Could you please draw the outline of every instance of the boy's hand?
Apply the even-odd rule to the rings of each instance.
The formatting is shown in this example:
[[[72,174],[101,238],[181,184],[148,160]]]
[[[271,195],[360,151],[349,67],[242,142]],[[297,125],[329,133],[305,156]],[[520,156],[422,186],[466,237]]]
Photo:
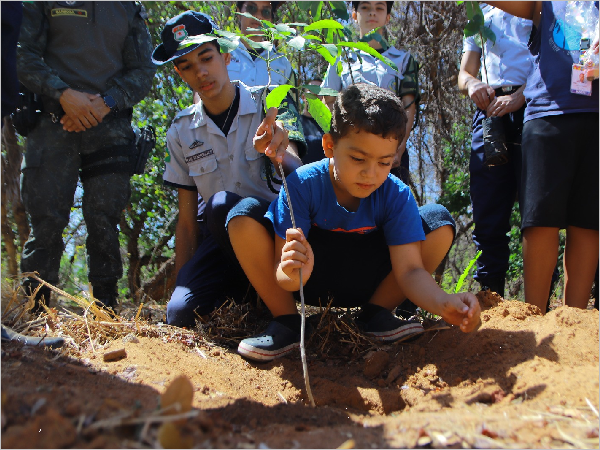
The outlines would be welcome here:
[[[280,266],[281,269],[292,281],[299,282],[299,270],[302,269],[303,280],[304,284],[309,278],[312,272],[314,265],[314,255],[311,247],[304,235],[301,229],[289,228],[286,232],[286,243],[283,245]]]
[[[275,162],[282,162],[284,155],[289,144],[288,131],[283,128],[283,123],[276,120],[278,109],[273,107],[268,110],[266,115],[257,130],[253,139],[253,143],[256,150],[260,153],[264,153]]]
[[[480,324],[480,315],[481,311],[479,303],[476,297],[471,293],[463,292],[465,293],[448,294],[448,298],[443,304],[443,309],[441,316],[447,323],[460,326],[461,331],[467,333],[475,330]]]

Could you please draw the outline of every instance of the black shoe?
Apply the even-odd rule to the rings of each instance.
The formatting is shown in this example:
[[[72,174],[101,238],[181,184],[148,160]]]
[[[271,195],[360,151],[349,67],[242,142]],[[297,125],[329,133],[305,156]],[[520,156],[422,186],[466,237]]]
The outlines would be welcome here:
[[[413,302],[406,298],[395,310],[395,315],[404,319],[408,319],[416,315],[417,315],[417,311],[418,307]]]
[[[389,342],[405,341],[418,335],[425,331],[420,321],[416,320],[403,320],[397,317],[387,309],[383,309],[377,313],[369,320],[365,323],[356,318],[355,322],[361,331],[366,335],[382,341]]]
[[[284,356],[291,352],[300,346],[301,334],[274,320],[270,322],[265,331],[255,336],[242,340],[239,345],[237,350],[239,354],[248,359],[260,362],[267,362]],[[310,335],[311,327],[307,324],[305,337]]]
[[[2,341],[17,341],[22,343],[25,345],[32,345],[36,346],[38,345],[48,347],[53,349],[62,347],[65,343],[64,338],[60,337],[42,337],[44,338],[26,336],[22,334],[18,333],[11,329],[3,325],[1,327],[1,337]]]

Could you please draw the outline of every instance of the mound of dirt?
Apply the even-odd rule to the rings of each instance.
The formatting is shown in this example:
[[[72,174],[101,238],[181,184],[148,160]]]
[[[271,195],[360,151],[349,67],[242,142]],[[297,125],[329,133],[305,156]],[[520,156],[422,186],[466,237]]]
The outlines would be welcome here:
[[[307,342],[310,384],[316,407],[309,407],[299,353],[261,366],[245,361],[231,349],[202,340],[192,345],[173,340],[158,327],[154,335],[121,337],[102,346],[81,342],[76,357],[11,342],[2,344],[2,447],[40,448],[47,447],[100,448],[120,447],[271,448],[388,448],[396,447],[421,448],[585,448],[598,447],[599,339],[599,311],[560,307],[543,316],[537,307],[515,301],[504,301],[494,294],[479,293],[483,323],[478,331],[466,335],[456,328],[427,332],[410,343],[376,346],[357,353],[339,338],[333,352],[318,352],[321,342],[314,339]],[[180,375],[186,375],[193,387],[192,410],[173,417],[160,414],[162,392]],[[124,349],[125,357],[105,362],[105,353]]]

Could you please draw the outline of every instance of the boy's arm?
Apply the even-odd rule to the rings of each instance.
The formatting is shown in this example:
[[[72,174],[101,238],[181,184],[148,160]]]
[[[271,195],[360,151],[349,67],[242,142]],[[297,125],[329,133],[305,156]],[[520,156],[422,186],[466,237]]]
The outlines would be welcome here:
[[[199,230],[197,221],[198,209],[198,192],[181,188],[178,188],[178,200],[179,210],[178,221],[176,227],[175,249],[176,249],[175,259],[176,273],[178,273],[182,266],[192,258],[197,248],[199,234]]]
[[[305,285],[312,273],[314,265],[314,255],[311,247],[304,235],[301,229],[295,229],[291,228],[286,231],[286,241],[276,234],[275,237],[275,276],[278,283],[282,288],[288,291],[298,291],[300,288],[300,280],[299,273],[301,267],[303,285]]]
[[[417,305],[433,314],[441,316],[447,322],[454,325],[459,325],[463,332],[473,331],[480,323],[480,307],[477,298],[471,293],[448,294],[441,290],[423,266],[421,255],[421,242],[414,242],[402,245],[393,245],[389,246],[393,272],[396,280],[405,295]]]

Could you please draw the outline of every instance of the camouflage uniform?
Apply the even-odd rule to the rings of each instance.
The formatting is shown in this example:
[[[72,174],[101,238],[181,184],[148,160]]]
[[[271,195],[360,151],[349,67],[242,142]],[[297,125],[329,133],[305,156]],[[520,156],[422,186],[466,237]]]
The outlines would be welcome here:
[[[23,202],[31,220],[31,233],[23,251],[21,266],[23,272],[37,271],[42,278],[52,283],[57,283],[61,256],[64,249],[62,234],[67,225],[79,176],[83,187],[82,209],[88,232],[87,245],[89,278],[97,298],[112,303],[116,297],[116,282],[123,275],[117,226],[122,211],[127,205],[130,196],[129,153],[132,149],[134,134],[130,124],[132,107],[145,97],[151,86],[156,67],[151,62],[151,39],[144,20],[146,16],[142,6],[133,2],[26,2],[18,52],[18,72],[21,83],[34,93],[43,95],[43,112],[34,130],[28,135],[21,179]],[[78,133],[64,131],[58,120],[64,114],[58,100],[66,88],[94,94],[110,95],[115,101],[119,111],[107,115],[99,125]],[[36,284],[27,279],[25,284]]]

